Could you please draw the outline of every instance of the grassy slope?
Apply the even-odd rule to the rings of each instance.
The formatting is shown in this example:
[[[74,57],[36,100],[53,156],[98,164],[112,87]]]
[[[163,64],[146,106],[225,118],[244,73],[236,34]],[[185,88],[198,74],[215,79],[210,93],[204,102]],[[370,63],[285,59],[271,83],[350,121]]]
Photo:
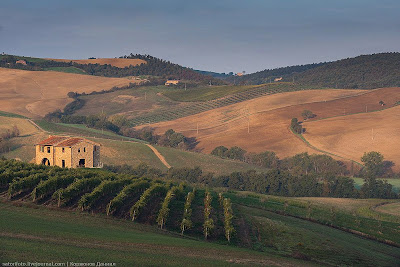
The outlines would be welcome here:
[[[69,73],[82,74],[87,75],[87,73],[82,70],[78,68],[74,67],[70,66],[72,67],[53,67],[47,68],[44,70],[51,71],[55,71]]]
[[[172,91],[168,91],[163,94],[173,100],[186,102],[207,101],[212,100],[224,97],[230,95],[238,93],[243,92],[260,87],[266,87],[272,90],[278,90],[283,92],[288,91],[311,89],[314,89],[318,87],[315,87],[299,85],[295,85],[292,83],[269,83],[271,84],[251,85],[243,85],[239,86],[235,85],[217,86],[211,86],[196,88],[192,88],[185,91],[183,89]]]
[[[175,149],[168,148],[166,147],[156,146],[157,150],[164,156],[166,160],[171,166],[176,167],[192,167],[199,166],[205,172],[212,172],[218,174],[228,174],[235,171],[245,171],[250,170],[265,171],[266,169],[244,163],[239,161],[223,159],[221,158],[206,154],[191,152],[187,152]]]
[[[400,224],[400,217],[381,213],[370,209],[388,201],[375,199],[364,200],[321,198],[286,198],[243,192],[230,192],[226,194],[232,201],[238,217],[238,209],[243,219],[250,223],[254,226],[252,239],[260,244],[273,249],[278,253],[285,255],[290,254],[316,259],[327,264],[341,265],[378,266],[394,266],[399,262],[400,249],[361,238],[343,231],[305,220],[309,216],[313,220],[319,221],[324,224],[346,229],[351,229],[383,239],[389,239],[399,243],[399,238],[396,232]],[[311,211],[309,215],[307,205],[311,205]],[[348,209],[350,205],[358,207]],[[285,210],[285,203],[289,204]],[[336,214],[332,218],[332,211]],[[289,214],[292,216],[286,216],[282,214]]]
[[[164,95],[175,101],[185,101],[189,102],[200,101],[205,101],[223,97],[227,95],[245,91],[249,89],[259,87],[254,85],[244,86],[225,85],[223,86],[211,86],[196,88],[191,88],[185,91],[182,89],[174,91],[168,91],[164,93]]]
[[[102,262],[114,262],[121,266],[130,266],[134,265],[147,266],[185,266],[228,265],[234,261],[250,264],[279,265],[283,263],[291,265],[300,265],[301,261],[292,260],[253,251],[182,238],[164,231],[159,231],[152,227],[131,222],[107,218],[100,215],[93,216],[76,212],[66,212],[41,208],[35,209],[24,207],[18,207],[5,203],[0,203],[0,222],[2,231],[0,235],[0,253],[3,261],[34,261],[43,262],[47,261]]]
[[[166,168],[146,144],[146,142],[132,138],[124,137],[108,131],[103,131],[86,127],[82,125],[78,125],[51,123],[44,121],[36,121],[37,124],[50,133],[41,133],[13,139],[15,146],[15,150],[2,154],[7,158],[19,158],[25,161],[30,161],[35,157],[35,153],[33,145],[43,139],[47,138],[49,134],[70,135],[84,136],[94,141],[99,142],[102,146],[101,158],[104,164],[115,165],[127,164],[133,166],[135,166],[142,162],[146,163],[151,166],[166,171]],[[243,171],[252,169],[263,170],[262,168],[258,168],[242,162],[221,159],[210,155],[183,151],[181,150],[157,146],[157,148],[171,166],[176,167],[189,167],[200,166],[206,172],[213,172],[217,174],[226,174],[235,171]],[[25,120],[17,119],[28,126],[32,126]],[[10,128],[13,125],[9,124]]]

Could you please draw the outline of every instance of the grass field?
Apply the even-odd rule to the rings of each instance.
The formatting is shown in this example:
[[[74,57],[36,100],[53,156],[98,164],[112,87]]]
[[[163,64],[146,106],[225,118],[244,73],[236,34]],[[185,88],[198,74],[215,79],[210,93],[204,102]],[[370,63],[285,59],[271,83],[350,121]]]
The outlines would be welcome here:
[[[57,123],[51,123],[43,120],[35,121],[41,128],[49,132],[41,132],[25,119],[0,117],[0,127],[0,131],[3,124],[6,130],[10,128],[15,124],[22,130],[22,136],[13,139],[14,148],[12,151],[2,154],[7,158],[17,158],[29,162],[35,157],[34,145],[52,134],[87,137],[89,139],[102,144],[101,159],[104,164],[113,165],[121,165],[126,164],[131,166],[135,166],[142,162],[146,163],[150,166],[166,171],[167,169],[149,148],[144,141],[118,135],[112,132],[89,128],[83,125],[77,125]],[[189,152],[171,148],[156,146],[169,164],[173,167],[186,167],[191,168],[197,166],[201,167],[204,172],[212,172],[216,174],[226,174],[235,171],[244,171],[254,169],[261,171],[266,169],[257,167],[238,161],[233,161],[199,153]]]
[[[205,101],[211,100],[223,97],[232,94],[248,90],[254,88],[263,86],[265,85],[249,85],[243,86],[227,85],[222,86],[209,86],[198,88],[191,88],[187,90],[182,89],[174,91],[165,92],[164,95],[173,100],[176,101],[188,102]]]
[[[2,133],[6,131],[7,130],[11,130],[12,126],[17,126],[19,130],[20,134],[20,136],[28,135],[32,135],[33,134],[38,133],[38,129],[28,121],[25,119],[21,118],[9,117],[5,117],[0,115],[0,133]]]
[[[242,162],[233,160],[224,159],[210,155],[200,153],[181,151],[182,150],[168,148],[166,147],[156,146],[157,150],[164,156],[166,160],[171,166],[176,167],[192,167],[199,166],[205,172],[210,172],[214,173],[218,175],[223,174],[228,174],[234,171],[245,171],[249,170],[266,171],[266,169],[262,168]]]
[[[254,89],[267,87],[271,91],[277,91],[282,92],[303,90],[312,89],[317,89],[309,86],[294,85],[293,83],[269,83],[271,84],[253,85],[248,85],[238,86],[234,85],[214,86],[209,86],[198,88],[191,88],[187,90],[182,89],[174,91],[168,91],[163,94],[171,99],[176,101],[189,102],[208,101],[213,100],[224,97],[234,94],[241,93]]]
[[[87,73],[80,69],[75,67],[69,66],[71,67],[56,67],[46,68],[45,70],[49,71],[53,71],[69,73],[82,74],[86,75]]]
[[[158,230],[153,227],[130,222],[107,218],[101,215],[94,216],[87,214],[54,210],[43,208],[18,207],[5,203],[0,203],[0,224],[2,230],[0,234],[0,253],[2,261],[25,261],[38,262],[55,261],[64,262],[68,261],[77,262],[115,262],[119,266],[182,266],[229,265],[233,263],[244,263],[249,265],[260,264],[275,266],[290,266],[303,265],[301,261],[293,260],[258,252],[205,242],[182,238],[177,235]]]

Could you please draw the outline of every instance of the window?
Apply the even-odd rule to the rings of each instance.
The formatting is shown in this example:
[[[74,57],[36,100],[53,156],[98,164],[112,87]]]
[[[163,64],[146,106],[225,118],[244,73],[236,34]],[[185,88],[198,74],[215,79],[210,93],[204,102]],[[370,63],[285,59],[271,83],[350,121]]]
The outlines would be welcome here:
[[[65,160],[62,160],[62,168],[65,168]]]
[[[65,152],[65,148],[63,146],[62,151],[63,154]]]
[[[40,152],[44,152],[44,146],[40,146]]]
[[[78,150],[78,153],[80,153],[80,147]]]
[[[47,147],[47,153],[50,153],[50,147]]]
[[[83,151],[86,152],[86,148],[84,146]]]

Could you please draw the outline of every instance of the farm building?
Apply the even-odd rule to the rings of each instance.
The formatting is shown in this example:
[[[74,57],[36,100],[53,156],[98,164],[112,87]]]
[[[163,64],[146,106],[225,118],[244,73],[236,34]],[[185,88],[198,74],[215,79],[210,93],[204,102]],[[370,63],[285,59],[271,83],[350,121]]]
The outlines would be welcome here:
[[[102,167],[102,163],[100,161],[100,144],[91,141],[83,138],[63,136],[50,136],[50,137],[36,144],[36,156],[35,160],[37,164],[52,166],[57,166],[65,168],[76,168],[80,167],[91,168],[98,168]]]
[[[25,60],[19,60],[15,62],[17,63],[16,64],[28,65],[27,64]]]
[[[177,85],[179,82],[179,80],[167,80],[165,83],[166,86],[173,85]]]

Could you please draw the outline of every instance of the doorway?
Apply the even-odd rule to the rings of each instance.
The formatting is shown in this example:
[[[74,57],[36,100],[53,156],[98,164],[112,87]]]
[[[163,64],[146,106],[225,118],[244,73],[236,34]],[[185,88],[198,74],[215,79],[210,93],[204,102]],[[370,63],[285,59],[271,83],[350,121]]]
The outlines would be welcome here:
[[[79,167],[85,167],[85,159],[80,159],[79,162]]]
[[[47,158],[43,158],[42,161],[42,165],[50,166],[50,162]]]

